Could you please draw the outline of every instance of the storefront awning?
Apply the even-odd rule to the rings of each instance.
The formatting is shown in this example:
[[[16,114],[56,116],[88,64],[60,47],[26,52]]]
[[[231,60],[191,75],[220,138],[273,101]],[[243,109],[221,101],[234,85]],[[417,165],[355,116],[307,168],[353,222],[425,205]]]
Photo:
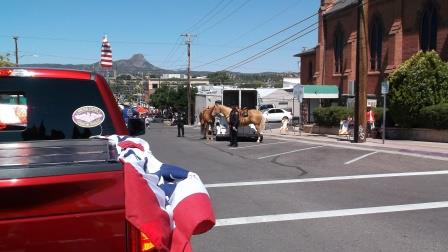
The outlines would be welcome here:
[[[303,88],[304,94],[303,98],[308,99],[328,99],[339,98],[339,91],[337,86],[335,85],[303,85]]]

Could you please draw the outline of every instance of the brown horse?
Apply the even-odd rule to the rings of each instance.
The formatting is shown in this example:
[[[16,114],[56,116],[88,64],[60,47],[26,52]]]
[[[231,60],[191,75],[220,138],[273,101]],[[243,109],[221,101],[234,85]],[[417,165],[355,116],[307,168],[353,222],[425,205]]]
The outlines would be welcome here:
[[[257,131],[257,133],[258,137],[257,142],[262,142],[263,140],[263,136],[262,131],[264,130],[265,126],[265,119],[261,111],[260,111],[256,109],[250,109],[246,110],[239,110],[240,116],[240,125],[243,126],[247,126],[250,124],[254,124]],[[213,108],[212,116],[213,116],[220,113],[222,113],[225,117],[228,123],[229,122],[229,118],[231,110],[232,109],[228,107],[223,105],[215,105]],[[243,116],[244,113],[245,115],[247,110],[247,116]]]
[[[214,117],[212,114],[212,108],[208,107],[206,107],[206,109],[205,107],[201,113],[200,111],[199,118],[201,126],[201,134],[203,134],[203,139],[205,139],[207,135],[208,128],[213,125],[214,121]]]

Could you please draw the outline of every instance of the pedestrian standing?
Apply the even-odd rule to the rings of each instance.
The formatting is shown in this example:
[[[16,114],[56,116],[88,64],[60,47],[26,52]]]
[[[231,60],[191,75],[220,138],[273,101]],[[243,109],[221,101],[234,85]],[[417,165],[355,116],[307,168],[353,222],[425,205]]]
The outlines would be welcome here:
[[[366,116],[367,126],[367,130],[368,136],[370,136],[373,129],[374,131],[375,127],[375,119],[373,110],[369,107],[367,109]]]
[[[238,147],[237,137],[239,122],[240,121],[239,117],[239,113],[236,105],[233,105],[230,113],[229,120],[230,142],[229,146],[234,147]]]
[[[288,130],[289,118],[287,117],[283,117],[283,120],[282,118],[281,122],[282,125],[280,129],[280,133],[281,135],[285,134],[288,134]]]
[[[151,120],[149,116],[150,115],[146,115],[145,120],[145,126],[148,130],[150,128],[150,124]]]
[[[178,133],[177,137],[182,137],[180,136],[184,137],[184,131],[185,117],[183,113],[182,112],[178,112],[177,115],[177,125]]]

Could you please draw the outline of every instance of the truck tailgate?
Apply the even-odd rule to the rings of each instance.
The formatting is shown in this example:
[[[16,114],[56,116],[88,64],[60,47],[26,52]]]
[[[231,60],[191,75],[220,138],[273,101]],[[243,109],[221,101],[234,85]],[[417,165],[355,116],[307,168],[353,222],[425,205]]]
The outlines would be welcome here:
[[[64,141],[46,141],[26,142],[15,144],[0,144],[0,251],[125,251],[125,235],[126,225],[124,215],[124,207],[123,174],[121,165],[113,160],[106,140],[66,140]]]

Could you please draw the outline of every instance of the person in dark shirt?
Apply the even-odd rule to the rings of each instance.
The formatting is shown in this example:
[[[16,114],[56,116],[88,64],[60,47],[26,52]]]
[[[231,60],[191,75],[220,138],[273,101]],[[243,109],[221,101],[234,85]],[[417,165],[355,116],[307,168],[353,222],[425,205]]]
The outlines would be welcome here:
[[[177,114],[177,119],[176,117],[177,123],[178,134],[177,137],[184,137],[184,130],[185,118],[184,113],[183,113],[179,111]]]
[[[122,115],[126,125],[128,125],[128,123],[129,119],[134,118],[138,118],[138,112],[134,109],[131,107],[129,103],[125,103],[122,111]]]
[[[238,128],[240,119],[239,118],[239,113],[236,105],[233,106],[229,116],[229,126],[230,142],[229,146],[233,147],[237,147],[238,146],[237,137]]]

